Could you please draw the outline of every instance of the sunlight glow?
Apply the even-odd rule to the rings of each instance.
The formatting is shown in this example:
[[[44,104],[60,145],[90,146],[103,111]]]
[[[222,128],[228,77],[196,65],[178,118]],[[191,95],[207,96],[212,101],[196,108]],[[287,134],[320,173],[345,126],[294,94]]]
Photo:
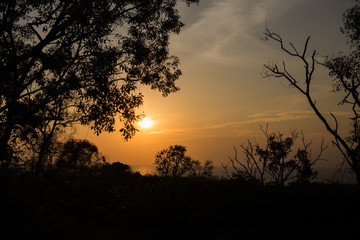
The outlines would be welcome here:
[[[146,129],[146,128],[150,128],[153,124],[153,121],[150,120],[150,117],[146,116],[148,117],[146,117],[139,121],[139,123],[138,123],[140,127]]]

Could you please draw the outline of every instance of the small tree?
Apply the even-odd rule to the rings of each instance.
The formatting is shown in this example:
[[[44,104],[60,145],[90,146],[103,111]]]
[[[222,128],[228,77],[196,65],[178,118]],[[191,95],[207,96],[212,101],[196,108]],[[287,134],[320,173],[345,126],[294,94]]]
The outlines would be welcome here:
[[[201,163],[202,162],[195,160],[194,161],[193,167],[190,172],[190,176],[195,177],[212,177],[213,175],[214,168],[213,164],[211,160],[206,160],[203,166]]]
[[[63,144],[62,149],[57,160],[55,164],[57,169],[69,171],[74,172],[82,172],[89,169],[89,168],[96,167],[100,166],[106,163],[105,157],[99,152],[97,146],[85,139],[83,140],[74,139],[70,139]]]
[[[295,154],[291,155],[295,143],[298,137],[298,133],[296,131],[292,131],[290,137],[286,137],[281,133],[268,133],[268,126],[265,130],[262,127],[261,129],[266,139],[266,144],[263,148],[258,142],[252,143],[249,139],[246,146],[245,144],[240,145],[244,155],[244,162],[238,158],[238,153],[236,147],[234,157],[229,157],[231,166],[233,170],[231,177],[228,169],[228,165],[223,165],[225,172],[229,178],[237,178],[244,179],[247,181],[256,181],[263,185],[269,183],[279,185],[283,185],[289,182],[308,182],[312,180],[317,176],[317,172],[312,168],[320,159],[322,154],[326,148],[322,142],[319,153],[315,159],[312,160],[310,147],[311,143],[306,143],[302,133],[302,147],[298,148]]]
[[[174,145],[157,153],[155,157],[155,164],[157,172],[160,176],[164,176],[181,177],[186,175],[191,176],[210,177],[213,173],[213,167],[211,161],[206,161],[205,165],[202,167],[200,161],[194,160],[189,156],[186,155],[186,147],[181,145]]]

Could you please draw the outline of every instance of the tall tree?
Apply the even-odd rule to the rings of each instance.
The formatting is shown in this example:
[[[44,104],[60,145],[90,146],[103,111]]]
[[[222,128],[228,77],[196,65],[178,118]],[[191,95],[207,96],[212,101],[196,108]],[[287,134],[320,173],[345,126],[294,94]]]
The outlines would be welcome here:
[[[19,135],[28,130],[41,127],[48,121],[69,121],[70,116],[80,123],[88,125],[98,134],[104,131],[114,131],[115,119],[118,115],[122,126],[120,130],[126,140],[137,132],[134,124],[141,116],[134,111],[142,104],[143,96],[137,89],[142,84],[158,90],[165,96],[180,89],[174,84],[181,74],[178,67],[179,59],[169,54],[169,36],[173,33],[178,34],[184,25],[176,8],[177,0],[21,0],[5,0],[0,2],[0,161],[2,165],[8,165],[17,150]],[[197,3],[199,0],[181,0],[188,4]],[[57,112],[59,100],[61,104],[61,118]]]
[[[290,56],[296,58],[304,64],[305,70],[305,77],[304,81],[297,80],[288,70],[285,63],[272,65],[265,65],[264,77],[272,77],[285,79],[293,87],[304,95],[313,111],[323,124],[328,132],[333,136],[333,143],[344,157],[344,160],[356,176],[357,181],[360,183],[360,109],[360,95],[359,97],[360,75],[359,69],[360,59],[360,1],[357,0],[355,6],[345,12],[343,16],[344,25],[341,30],[347,38],[350,45],[351,51],[349,55],[328,56],[323,64],[316,60],[317,51],[315,50],[308,55],[308,48],[310,37],[307,38],[303,50],[299,51],[293,44],[286,45],[282,38],[279,34],[272,32],[267,28],[263,38],[266,40],[272,40],[278,43],[281,49]],[[311,89],[315,70],[318,65],[326,67],[329,71],[330,76],[333,78],[333,90],[343,94],[343,98],[339,105],[350,106],[352,110],[352,118],[351,116],[352,125],[350,129],[350,135],[343,135],[339,128],[339,121],[335,114],[330,113],[331,119],[326,118],[326,113],[322,112],[316,104],[316,101],[311,93]]]

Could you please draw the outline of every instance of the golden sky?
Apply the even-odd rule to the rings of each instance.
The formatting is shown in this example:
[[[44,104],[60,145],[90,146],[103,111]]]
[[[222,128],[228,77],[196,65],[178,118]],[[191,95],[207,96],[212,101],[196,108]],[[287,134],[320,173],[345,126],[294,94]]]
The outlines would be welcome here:
[[[313,141],[314,154],[322,136],[330,139],[324,128],[307,105],[305,99],[295,89],[289,88],[285,81],[277,79],[262,79],[261,74],[264,65],[286,60],[291,71],[301,79],[303,68],[302,64],[286,57],[274,43],[262,41],[260,37],[264,30],[266,21],[271,30],[282,35],[285,41],[294,43],[301,50],[308,35],[311,37],[309,50],[317,49],[319,58],[347,50],[346,40],[339,30],[342,23],[342,13],[355,3],[351,0],[201,0],[199,6],[194,5],[189,8],[182,4],[178,5],[180,12],[186,25],[180,34],[172,36],[170,48],[172,54],[180,57],[183,75],[178,82],[181,90],[166,98],[146,87],[141,87],[145,101],[141,110],[154,122],[150,128],[143,129],[131,140],[124,142],[119,133],[104,133],[98,136],[82,127],[78,132],[78,137],[87,138],[98,146],[100,151],[112,161],[118,161],[131,165],[134,169],[151,171],[155,153],[174,144],[181,144],[187,147],[189,155],[199,161],[212,160],[217,167],[228,161],[228,156],[233,155],[233,146],[237,146],[249,139],[256,139],[261,142],[262,136],[259,125],[270,124],[270,131],[280,131],[286,134],[295,129],[303,130],[307,141]],[[325,112],[333,111],[341,118],[346,120],[346,110],[336,106],[338,98],[331,90],[330,79],[325,71],[319,65],[313,84],[313,95],[316,96],[318,106]],[[329,148],[325,155],[329,162],[319,164],[323,167],[339,164],[340,160],[336,150]],[[346,133],[348,125],[345,123],[340,126]],[[332,143],[327,142],[330,148]]]

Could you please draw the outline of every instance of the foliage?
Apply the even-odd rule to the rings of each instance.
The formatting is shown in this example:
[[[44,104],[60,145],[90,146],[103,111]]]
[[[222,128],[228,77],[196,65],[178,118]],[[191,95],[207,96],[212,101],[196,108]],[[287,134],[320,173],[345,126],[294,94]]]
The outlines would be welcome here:
[[[92,168],[98,168],[102,166],[106,163],[106,159],[102,154],[98,152],[98,148],[92,143],[87,140],[70,139],[64,143],[60,152],[58,158],[55,163],[56,169],[64,171],[83,172]]]
[[[214,168],[211,161],[206,161],[203,167],[200,162],[191,158],[191,157],[186,155],[186,147],[181,145],[173,145],[168,148],[161,151],[156,154],[154,163],[157,171],[160,176],[164,176],[181,177],[186,175],[196,177],[211,177],[213,173]]]
[[[63,129],[55,123],[50,126],[44,125],[44,128],[39,128],[37,132],[25,139],[23,143],[25,147],[27,154],[28,158],[21,156],[22,162],[26,169],[30,169],[35,172],[40,173],[49,170],[53,167],[54,162],[58,156],[61,149],[66,138]]]
[[[169,36],[173,33],[178,34],[183,26],[176,6],[177,0],[164,1],[160,0],[130,1],[114,0],[53,0],[15,1],[7,0],[0,3],[0,77],[2,81],[0,87],[0,160],[2,165],[8,166],[15,157],[22,153],[22,141],[29,136],[39,139],[38,143],[46,149],[49,145],[40,132],[45,126],[48,137],[57,126],[67,127],[69,123],[78,122],[88,125],[98,134],[104,131],[115,131],[115,120],[118,115],[121,125],[120,131],[126,140],[136,133],[134,123],[142,116],[135,111],[143,103],[143,96],[138,90],[139,85],[147,85],[160,91],[165,96],[180,89],[174,83],[181,75],[178,58],[169,54]],[[182,0],[189,5],[199,0]]]
[[[285,62],[280,65],[276,64],[272,65],[265,65],[263,75],[265,78],[272,77],[285,79],[290,85],[303,94],[313,111],[323,124],[328,132],[332,135],[334,144],[344,157],[344,160],[355,175],[358,182],[360,182],[360,129],[359,131],[360,118],[359,114],[360,106],[359,90],[360,82],[359,78],[360,36],[359,19],[360,21],[360,10],[359,1],[356,1],[356,5],[345,12],[343,16],[344,25],[341,30],[347,38],[352,51],[348,55],[328,56],[323,64],[316,59],[317,52],[315,49],[309,56],[308,48],[310,37],[306,40],[303,51],[300,51],[291,43],[287,46],[280,35],[270,31],[266,26],[266,31],[264,34],[264,40],[271,40],[277,42],[282,50],[290,56],[298,60],[304,64],[305,72],[303,83],[293,76],[288,70]],[[338,118],[335,114],[330,113],[332,118],[328,119],[325,113],[320,110],[316,103],[316,101],[311,93],[312,82],[314,81],[314,73],[318,63],[329,70],[329,75],[334,79],[332,82],[334,92],[342,93],[342,100],[339,104],[346,108],[350,107],[352,116],[350,119],[352,123],[349,130],[350,136],[342,135],[343,131],[339,129],[340,124]]]
[[[119,162],[114,162],[110,164],[109,163],[103,164],[102,168],[101,166],[101,171],[103,174],[110,175],[114,175],[128,173],[133,173],[132,169],[129,165]]]
[[[213,175],[214,168],[213,164],[211,160],[206,160],[204,164],[205,165],[201,165],[201,162],[197,160],[193,160],[193,166],[189,174],[193,177],[212,177]]]
[[[246,146],[245,144],[240,145],[244,155],[244,161],[238,159],[238,153],[236,147],[234,157],[229,157],[233,172],[231,177],[228,170],[228,166],[223,164],[223,167],[226,173],[229,178],[242,179],[252,182],[257,182],[263,185],[268,184],[283,185],[290,182],[302,183],[309,182],[317,177],[317,172],[312,168],[320,159],[323,152],[326,148],[322,144],[318,156],[313,160],[311,156],[311,152],[309,148],[312,143],[305,143],[304,137],[302,134],[302,140],[303,146],[297,149],[296,153],[292,155],[294,145],[298,137],[298,133],[295,131],[291,132],[291,137],[286,137],[281,133],[268,133],[268,125],[265,130],[261,129],[266,139],[266,145],[263,148],[258,142],[252,143],[249,139]]]

